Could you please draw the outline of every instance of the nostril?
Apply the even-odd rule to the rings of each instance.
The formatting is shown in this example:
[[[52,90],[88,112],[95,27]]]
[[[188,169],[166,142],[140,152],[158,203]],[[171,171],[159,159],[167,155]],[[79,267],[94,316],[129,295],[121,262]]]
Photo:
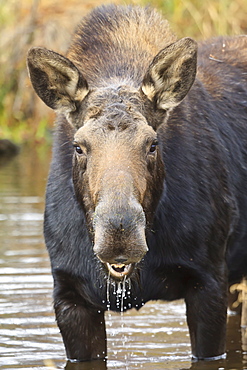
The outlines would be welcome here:
[[[127,260],[127,258],[121,256],[119,257],[118,257],[114,259],[116,263],[120,264],[124,264]]]

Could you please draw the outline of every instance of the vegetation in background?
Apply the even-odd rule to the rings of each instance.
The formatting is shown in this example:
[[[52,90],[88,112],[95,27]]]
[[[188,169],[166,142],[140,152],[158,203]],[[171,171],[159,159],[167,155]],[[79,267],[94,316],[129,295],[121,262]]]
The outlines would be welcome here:
[[[230,35],[247,34],[247,0],[210,0],[206,1],[194,0],[143,0],[143,3],[150,4],[155,7],[161,9],[165,17],[169,20],[173,30],[175,31],[177,35],[182,37],[186,36],[193,37],[198,40],[213,37],[219,35]]]
[[[7,138],[19,143],[34,141],[38,143],[47,141],[54,119],[54,113],[38,99],[33,91],[27,75],[26,66],[26,58],[27,50],[32,46],[43,46],[65,54],[72,33],[80,18],[94,7],[108,1],[92,0],[71,0],[66,2],[62,0],[0,0],[0,138]],[[179,37],[188,36],[198,39],[203,39],[222,34],[228,35],[241,34],[246,34],[247,28],[246,16],[247,12],[247,0],[210,0],[206,1],[194,0],[131,0],[127,3],[139,5],[150,5],[159,9],[170,22],[172,28]],[[120,0],[110,2],[121,3],[126,3]]]

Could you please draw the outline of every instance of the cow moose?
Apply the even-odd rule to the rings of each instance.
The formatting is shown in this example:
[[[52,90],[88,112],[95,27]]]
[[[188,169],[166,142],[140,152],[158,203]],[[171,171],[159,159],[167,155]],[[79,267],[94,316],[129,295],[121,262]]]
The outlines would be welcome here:
[[[173,300],[184,298],[194,360],[217,359],[225,357],[226,317],[229,284],[240,281],[247,273],[247,36],[222,37],[199,43],[190,38],[177,39],[162,16],[150,8],[109,5],[97,8],[84,18],[77,28],[66,57],[45,48],[35,47],[29,51],[27,61],[30,78],[35,91],[42,100],[57,113],[52,162],[47,186],[44,230],[54,281],[54,306],[57,323],[62,335],[68,359],[72,361],[84,361],[105,358],[107,353],[104,314],[106,310],[124,311],[131,307],[140,308],[149,300]],[[122,306],[117,305],[114,284],[131,286]]]

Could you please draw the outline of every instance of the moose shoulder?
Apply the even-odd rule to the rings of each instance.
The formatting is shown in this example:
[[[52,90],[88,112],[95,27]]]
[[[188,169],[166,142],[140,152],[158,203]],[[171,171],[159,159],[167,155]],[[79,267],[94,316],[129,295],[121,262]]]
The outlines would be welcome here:
[[[228,283],[240,281],[247,271],[247,37],[220,38],[200,44],[197,52],[197,43],[190,38],[176,39],[165,20],[153,10],[134,7],[105,6],[96,9],[84,19],[77,29],[66,57],[44,48],[32,48],[28,55],[28,68],[33,87],[42,100],[58,113],[52,163],[47,188],[45,218],[45,238],[50,257],[54,282],[54,304],[57,320],[69,359],[81,361],[106,357],[104,311],[108,308],[118,311],[133,307],[139,308],[150,299],[170,300],[185,298],[193,356],[197,359],[216,359],[224,356]],[[117,305],[113,290],[114,281],[128,281],[132,289],[122,308]]]

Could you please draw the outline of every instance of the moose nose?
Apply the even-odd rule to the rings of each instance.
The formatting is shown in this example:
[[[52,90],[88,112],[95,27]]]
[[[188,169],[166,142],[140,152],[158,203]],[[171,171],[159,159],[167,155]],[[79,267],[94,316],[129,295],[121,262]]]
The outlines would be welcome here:
[[[120,257],[115,258],[115,262],[119,264],[123,264],[129,259],[123,256],[118,256]]]

